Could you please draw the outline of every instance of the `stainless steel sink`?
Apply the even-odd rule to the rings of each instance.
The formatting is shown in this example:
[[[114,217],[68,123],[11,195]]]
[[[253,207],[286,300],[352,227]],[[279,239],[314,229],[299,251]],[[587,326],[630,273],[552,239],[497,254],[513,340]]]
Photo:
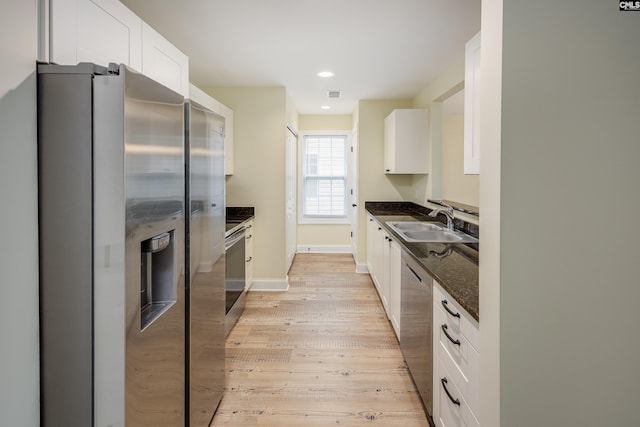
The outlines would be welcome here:
[[[443,224],[439,223],[415,221],[388,221],[385,223],[401,236],[406,242],[432,242],[455,243],[476,243],[479,241],[474,237],[461,232],[448,229]]]
[[[446,227],[444,224],[437,222],[406,221],[387,221],[386,223],[396,231],[398,232],[417,231],[439,231],[445,229]]]

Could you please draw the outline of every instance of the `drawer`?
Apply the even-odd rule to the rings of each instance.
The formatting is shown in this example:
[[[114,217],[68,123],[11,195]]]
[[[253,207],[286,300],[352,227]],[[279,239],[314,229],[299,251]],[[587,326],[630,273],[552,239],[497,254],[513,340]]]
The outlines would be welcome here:
[[[467,313],[441,286],[441,285],[434,280],[433,294],[434,302],[445,314],[449,325],[458,329],[475,349],[479,351],[479,327],[478,322]]]
[[[470,345],[468,341],[463,335],[458,327],[453,324],[442,309],[436,305],[433,312],[434,326],[436,328],[434,332],[435,344],[440,344],[435,346],[437,348],[441,346],[445,348],[462,371],[466,375],[467,370],[469,349]]]
[[[479,354],[473,348],[469,346],[468,359],[463,365],[464,370],[458,365],[449,352],[442,343],[438,343],[437,352],[437,356],[441,364],[446,370],[449,376],[449,382],[454,384],[474,414],[478,415],[479,409]]]
[[[436,414],[436,425],[440,427],[479,427],[479,422],[473,414],[470,408],[459,389],[451,379],[449,372],[445,366],[437,359],[440,364],[438,369],[439,375],[437,379],[437,387],[434,394],[434,412]]]

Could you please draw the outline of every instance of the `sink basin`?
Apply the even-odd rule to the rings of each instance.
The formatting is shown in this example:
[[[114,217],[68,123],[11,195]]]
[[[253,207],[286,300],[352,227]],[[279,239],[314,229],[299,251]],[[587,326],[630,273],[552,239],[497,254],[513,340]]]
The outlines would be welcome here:
[[[394,222],[388,221],[387,224],[392,227],[395,231],[399,232],[412,231],[432,231],[436,230],[438,231],[442,230],[446,228],[444,224],[437,222],[408,221],[402,221]]]
[[[432,242],[455,243],[476,243],[479,241],[474,237],[461,232],[448,229],[443,224],[439,223],[413,221],[399,222],[387,221],[387,225],[395,231],[407,242]]]

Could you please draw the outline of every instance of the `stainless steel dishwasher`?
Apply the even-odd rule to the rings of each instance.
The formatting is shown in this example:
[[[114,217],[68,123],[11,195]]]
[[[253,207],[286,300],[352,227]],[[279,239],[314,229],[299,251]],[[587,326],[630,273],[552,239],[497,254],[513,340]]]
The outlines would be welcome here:
[[[400,339],[400,347],[414,382],[418,390],[424,406],[430,419],[432,415],[433,386],[432,381],[432,321],[432,313],[433,285],[431,276],[409,255],[403,251],[402,256],[401,285],[401,321],[402,329]]]

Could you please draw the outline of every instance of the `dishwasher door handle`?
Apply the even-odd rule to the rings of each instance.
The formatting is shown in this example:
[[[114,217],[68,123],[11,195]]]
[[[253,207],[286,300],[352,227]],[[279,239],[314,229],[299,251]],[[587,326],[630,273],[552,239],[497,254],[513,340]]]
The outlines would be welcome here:
[[[423,284],[422,278],[406,263],[405,264],[409,271],[413,274],[416,279],[421,284]]]

